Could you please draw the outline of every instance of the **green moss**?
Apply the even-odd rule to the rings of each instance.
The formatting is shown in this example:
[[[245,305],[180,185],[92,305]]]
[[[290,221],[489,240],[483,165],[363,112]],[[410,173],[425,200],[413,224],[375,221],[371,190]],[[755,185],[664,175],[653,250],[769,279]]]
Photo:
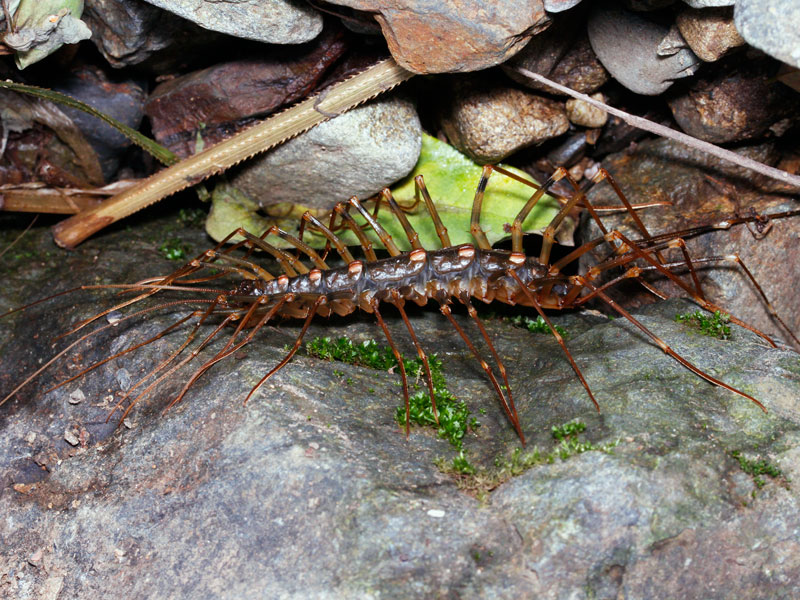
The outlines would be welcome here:
[[[463,453],[463,439],[469,429],[478,429],[479,423],[471,414],[466,404],[458,399],[448,390],[442,371],[442,362],[433,354],[428,356],[438,416],[438,426],[435,418],[431,401],[426,387],[409,397],[409,419],[411,424],[435,428],[439,436],[449,441],[460,453],[459,457],[461,472],[466,472],[468,462]],[[389,370],[398,365],[391,348],[379,346],[374,340],[368,340],[361,343],[355,343],[345,336],[334,340],[328,337],[318,337],[306,344],[306,350],[309,355],[328,360],[333,360],[361,365],[380,370]],[[424,376],[424,366],[420,358],[411,359],[401,358],[409,380]],[[404,404],[397,407],[395,417],[398,423],[405,428],[406,421],[406,409]]]
[[[554,463],[556,459],[566,460],[573,456],[590,451],[595,451],[613,454],[613,448],[619,444],[619,440],[599,445],[579,440],[579,435],[585,431],[586,425],[579,420],[552,427],[551,433],[557,444],[547,452],[535,448],[524,453],[521,448],[517,448],[507,457],[496,457],[493,469],[478,469],[468,470],[460,469],[455,459],[451,465],[439,460],[437,464],[442,471],[455,477],[459,488],[485,502],[489,493],[503,483],[536,466]]]
[[[756,487],[760,489],[767,483],[762,476],[765,475],[777,481],[788,489],[788,480],[779,468],[763,459],[758,460],[748,459],[739,450],[735,450],[730,452],[731,457],[738,461],[741,470],[751,476]]]
[[[184,260],[191,249],[191,247],[179,238],[169,238],[159,246],[159,251],[162,252],[163,256],[169,260],[177,261]]]
[[[522,315],[507,318],[509,322],[518,327],[526,328],[529,331],[535,333],[551,334],[550,328],[545,320],[540,315],[535,319]],[[566,337],[567,333],[566,330],[556,324],[554,328],[562,337]]]
[[[729,325],[730,319],[729,315],[716,311],[710,316],[700,310],[695,310],[693,313],[677,314],[675,320],[680,323],[687,325],[701,334],[725,340],[731,338],[731,329]]]

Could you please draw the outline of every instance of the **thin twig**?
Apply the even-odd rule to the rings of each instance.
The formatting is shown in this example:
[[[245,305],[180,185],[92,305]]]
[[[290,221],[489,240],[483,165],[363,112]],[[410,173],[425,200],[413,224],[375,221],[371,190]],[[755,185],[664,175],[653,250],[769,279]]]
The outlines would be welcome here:
[[[516,67],[517,71],[524,76],[537,81],[560,92],[568,95],[602,109],[615,116],[632,126],[679,142],[685,145],[702,151],[785,183],[800,188],[800,176],[793,175],[782,170],[772,167],[718,146],[646,119],[615,108],[565,86],[559,84],[541,75],[521,67]]]
[[[39,215],[37,213],[27,227],[7,246],[0,252],[0,258],[12,247],[28,232],[38,219]]]

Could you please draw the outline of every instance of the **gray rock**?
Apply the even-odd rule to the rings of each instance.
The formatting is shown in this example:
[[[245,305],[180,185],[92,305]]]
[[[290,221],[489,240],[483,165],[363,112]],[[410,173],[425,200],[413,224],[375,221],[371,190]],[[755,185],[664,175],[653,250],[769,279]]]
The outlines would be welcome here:
[[[732,49],[745,44],[744,40],[735,28],[732,9],[726,8],[716,9],[687,9],[678,14],[676,18],[676,24],[681,34],[696,55],[703,61],[712,62],[718,60]]]
[[[193,41],[210,43],[214,39],[214,35],[175,15],[143,2],[130,2],[126,0],[86,0],[83,18],[93,32],[91,40],[111,65],[117,68],[144,62],[159,51],[179,43],[185,53]]]
[[[792,0],[737,0],[734,15],[735,25],[742,37],[751,45],[780,60],[796,67],[800,67],[800,4]]]
[[[238,0],[234,2],[206,0],[145,0],[152,4],[195,23],[204,28],[242,38],[269,43],[288,44],[296,44],[309,41],[317,36],[322,29],[322,16],[307,4],[296,0]]]
[[[415,428],[407,441],[392,417],[401,401],[397,375],[299,355],[244,407],[241,402],[252,384],[278,361],[299,330],[296,322],[270,329],[238,359],[218,364],[192,388],[184,402],[160,418],[160,411],[188,374],[169,380],[131,414],[136,427],[100,430],[109,408],[100,406],[121,366],[140,376],[179,344],[184,335],[174,335],[98,369],[78,382],[88,401],[73,407],[60,399],[69,389],[43,394],[48,385],[73,373],[68,359],[3,407],[0,434],[0,534],[4,549],[0,569],[5,593],[20,600],[57,594],[71,598],[194,598],[210,594],[223,598],[534,598],[789,598],[798,595],[800,556],[795,533],[800,525],[800,394],[798,354],[767,347],[738,327],[731,342],[693,335],[672,318],[692,305],[669,301],[636,315],[684,357],[758,397],[769,411],[764,413],[747,400],[709,385],[664,355],[627,321],[580,314],[556,319],[568,331],[567,343],[602,405],[596,412],[553,338],[487,319],[487,329],[506,364],[530,449],[553,450],[550,428],[578,418],[588,426],[582,438],[595,444],[619,441],[612,454],[593,451],[540,464],[497,487],[483,504],[458,490],[455,482],[432,465],[436,456],[450,460],[455,450],[429,433]],[[68,255],[55,252],[46,227],[30,232],[1,264],[0,308],[84,281],[131,281],[175,268],[161,259],[151,240],[175,234],[175,214],[91,240]],[[464,442],[470,460],[491,470],[496,455],[506,459],[520,444],[499,411],[482,371],[435,310],[410,316],[424,347],[443,358],[450,388],[477,413],[483,425]],[[81,297],[63,297],[0,321],[0,389],[5,390],[42,358],[52,356],[50,339],[73,320],[100,308],[97,297],[86,291]],[[309,335],[381,337],[375,324],[356,318],[337,324],[315,322]],[[787,479],[765,477],[761,488],[730,454],[736,451],[779,467]],[[152,315],[144,322],[112,329],[112,337],[129,336],[131,342],[151,336],[176,316]],[[110,340],[98,339],[75,354],[82,364],[107,356]],[[0,213],[0,245],[6,245],[27,224]],[[385,312],[404,352],[414,354],[398,316]],[[63,439],[65,431],[88,431],[74,448]],[[200,251],[205,240],[196,232],[179,232]]]
[[[421,127],[413,103],[398,97],[387,97],[355,109],[322,124],[299,137],[284,144],[263,156],[250,161],[233,177],[231,182],[263,206],[284,202],[298,203],[305,206],[329,210],[336,202],[344,200],[353,195],[363,199],[369,197],[406,175],[416,164],[421,148]]]
[[[639,94],[652,95],[660,94],[670,87],[674,80],[692,75],[698,67],[699,61],[688,48],[663,56],[658,53],[659,46],[669,32],[669,29],[637,13],[616,8],[612,5],[602,4],[594,9],[590,14],[587,26],[591,45],[600,61],[616,80],[629,89]]]
[[[449,96],[453,100],[442,110],[441,125],[451,144],[481,164],[498,162],[521,149],[560,135],[567,131],[569,125],[563,104],[534,93],[500,85],[487,84],[484,77],[462,78],[452,81]]]

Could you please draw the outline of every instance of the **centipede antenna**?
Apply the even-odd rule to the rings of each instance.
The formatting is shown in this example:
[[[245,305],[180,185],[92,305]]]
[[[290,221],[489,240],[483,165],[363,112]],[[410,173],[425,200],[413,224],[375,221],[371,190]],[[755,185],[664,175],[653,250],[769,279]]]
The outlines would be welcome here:
[[[396,306],[408,330],[413,343],[417,351],[418,356],[422,362],[425,371],[432,407],[433,414],[437,425],[439,424],[438,409],[437,411],[432,375],[427,355],[420,344],[411,324],[403,307],[403,301],[398,292],[394,291],[392,303]]]
[[[309,309],[308,314],[301,330],[294,344],[286,356],[261,379],[251,390],[243,403],[246,405],[249,400],[271,376],[275,374],[287,364],[298,350],[314,316],[318,308],[327,301],[326,296],[320,295]]]
[[[378,322],[394,355],[400,371],[406,410],[405,427],[406,439],[410,434],[410,401],[407,376],[403,360],[399,351],[393,340],[390,332],[379,311],[379,301],[374,297],[370,302],[370,307],[375,315]]]

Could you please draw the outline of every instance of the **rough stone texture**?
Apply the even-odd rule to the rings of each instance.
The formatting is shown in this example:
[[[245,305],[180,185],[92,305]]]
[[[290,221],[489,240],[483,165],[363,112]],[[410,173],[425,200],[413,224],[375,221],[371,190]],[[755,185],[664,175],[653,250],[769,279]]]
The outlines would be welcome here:
[[[383,98],[348,112],[322,124],[262,156],[248,162],[231,179],[231,183],[264,206],[285,202],[329,210],[335,203],[353,195],[363,199],[371,196],[406,175],[415,165],[421,149],[421,127],[413,104],[396,96]]]
[[[792,0],[738,0],[735,7],[734,18],[736,27],[744,39],[751,45],[780,60],[796,67],[800,67],[800,4]]]
[[[566,101],[566,113],[568,118],[573,124],[585,127],[594,128],[602,127],[606,122],[608,118],[608,113],[604,110],[584,101],[575,99],[571,99]],[[590,96],[597,101],[605,102],[605,98],[602,93],[597,93]]]
[[[732,59],[721,70],[695,79],[691,86],[672,98],[669,103],[675,119],[683,130],[693,136],[715,143],[722,143],[747,140],[761,136],[774,124],[788,117],[797,118],[798,112],[795,94],[774,78],[778,65],[768,59],[748,61]]]
[[[485,82],[485,77],[471,79],[459,78],[452,81],[449,95],[452,99],[442,112],[441,125],[451,144],[480,163],[495,163],[521,149],[563,134],[569,127],[563,103],[530,92]]]
[[[130,79],[119,81],[111,81],[106,74],[96,68],[80,67],[64,79],[52,78],[50,84],[52,88],[84,102],[128,126],[134,129],[138,128],[144,115],[143,108],[146,95],[143,82]],[[97,153],[105,180],[109,181],[118,169],[120,158],[132,143],[126,136],[102,121],[80,110],[61,106],[62,111],[69,116],[78,127]]]
[[[188,51],[193,43],[202,42],[210,43],[214,39],[212,34],[177,16],[141,1],[133,2],[126,0],[86,0],[83,18],[92,31],[92,41],[110,64],[115,67],[122,67],[142,63],[159,51],[178,44],[184,52]]]
[[[775,213],[796,208],[790,196],[766,193],[753,185],[759,181],[748,171],[725,163],[720,165],[718,159],[667,140],[641,142],[634,152],[611,155],[602,164],[610,171],[628,199],[633,203],[661,200],[673,202],[673,206],[664,206],[638,211],[651,234],[686,229],[697,225],[716,222],[739,213],[744,216],[753,208],[760,213]],[[800,312],[794,286],[786,283],[800,279],[796,222],[777,220],[765,239],[757,240],[743,224],[729,230],[713,232],[688,241],[692,258],[738,254],[753,274],[783,318],[794,332],[800,331]],[[785,339],[789,338],[771,319],[765,306],[744,273],[727,260],[724,267],[700,268],[700,280],[707,297],[738,317],[770,334]],[[603,183],[594,188],[589,196],[594,204],[615,204],[619,201],[610,185]],[[774,149],[767,144],[737,150],[752,158],[768,164],[774,161]],[[639,286],[632,286],[620,300],[634,306],[654,299]],[[626,234],[638,236],[629,217],[609,216],[606,221]],[[591,239],[599,233],[593,225],[583,232],[586,239]],[[584,268],[604,253],[600,252],[585,261]],[[673,251],[673,260],[682,260],[679,251]]]
[[[322,34],[317,40],[300,48],[294,47],[288,52],[274,51],[267,57],[252,58],[220,63],[166,82],[155,88],[145,107],[156,139],[180,155],[187,156],[195,152],[198,132],[206,145],[212,145],[253,123],[251,119],[241,124],[235,122],[244,118],[268,114],[279,108],[309,95],[329,68],[345,52],[347,45],[340,33]]]
[[[239,0],[229,1],[201,0],[144,0],[152,4],[195,23],[204,28],[242,38],[269,43],[286,44],[296,44],[306,42],[317,36],[322,30],[322,16],[306,3],[295,0]]]
[[[699,60],[687,47],[668,55],[659,55],[659,46],[669,32],[669,29],[639,13],[618,9],[606,3],[595,7],[590,14],[587,26],[590,41],[593,49],[600,61],[616,80],[632,91],[640,94],[655,95],[662,93],[671,86],[674,80],[692,75],[696,71]]]
[[[597,413],[553,339],[487,319],[488,330],[507,367],[529,448],[552,449],[551,427],[577,418],[588,424],[584,438],[598,444],[620,439],[613,455],[591,452],[536,467],[498,487],[485,506],[463,493],[432,464],[436,457],[452,458],[454,450],[444,441],[416,428],[407,442],[392,417],[401,401],[397,375],[298,356],[245,407],[241,403],[249,388],[278,361],[299,330],[297,323],[271,328],[235,360],[219,364],[193,387],[184,402],[159,418],[160,410],[189,374],[165,384],[130,415],[130,428],[106,426],[103,397],[118,390],[117,373],[125,368],[134,378],[167,354],[184,336],[173,335],[47,395],[44,389],[88,363],[156,332],[176,316],[155,317],[82,348],[0,410],[0,544],[0,588],[8,598],[198,598],[433,598],[791,598],[800,595],[800,550],[795,533],[800,525],[800,394],[798,354],[768,348],[738,327],[729,342],[689,334],[671,319],[691,305],[671,302],[640,313],[641,320],[689,360],[759,397],[769,409],[765,414],[748,401],[707,384],[663,354],[624,320],[577,314],[557,321],[568,330],[567,343],[603,408]],[[0,308],[83,282],[130,281],[174,269],[154,250],[166,234],[187,237],[198,253],[206,242],[195,232],[176,232],[174,213],[157,223],[113,230],[69,253],[56,250],[45,227],[29,233],[1,264]],[[424,346],[444,359],[449,387],[476,411],[483,426],[464,443],[471,461],[488,467],[520,446],[479,367],[436,310],[410,316]],[[52,355],[51,336],[108,303],[90,294],[61,298],[0,321],[0,390],[6,390],[43,357]],[[787,488],[769,477],[759,490],[729,454],[735,450],[771,461],[791,480]],[[309,334],[380,338],[380,331],[370,320],[315,322]],[[8,244],[28,221],[0,214],[0,245]],[[386,310],[386,317],[405,353],[414,354],[399,317]],[[78,387],[86,394],[82,404],[69,405],[69,394]],[[66,430],[77,432],[74,448],[63,439]]]
[[[681,34],[696,55],[703,61],[712,62],[719,59],[732,49],[745,44],[744,40],[735,28],[732,9],[723,7],[714,9],[688,9],[679,13],[676,18],[676,24]]]
[[[554,81],[583,93],[592,93],[608,80],[608,73],[598,59],[591,47],[583,25],[583,21],[571,14],[554,17],[552,26],[545,31],[535,36],[527,46],[502,67],[505,73],[514,80],[533,89],[559,94],[548,87],[529,79],[515,70],[517,66],[545,76]]]
[[[380,25],[393,57],[402,67],[418,73],[460,72],[480,70],[502,63],[523,48],[530,38],[548,25],[549,21],[541,0],[443,0],[431,3],[425,0],[333,0],[333,3],[372,13]]]

